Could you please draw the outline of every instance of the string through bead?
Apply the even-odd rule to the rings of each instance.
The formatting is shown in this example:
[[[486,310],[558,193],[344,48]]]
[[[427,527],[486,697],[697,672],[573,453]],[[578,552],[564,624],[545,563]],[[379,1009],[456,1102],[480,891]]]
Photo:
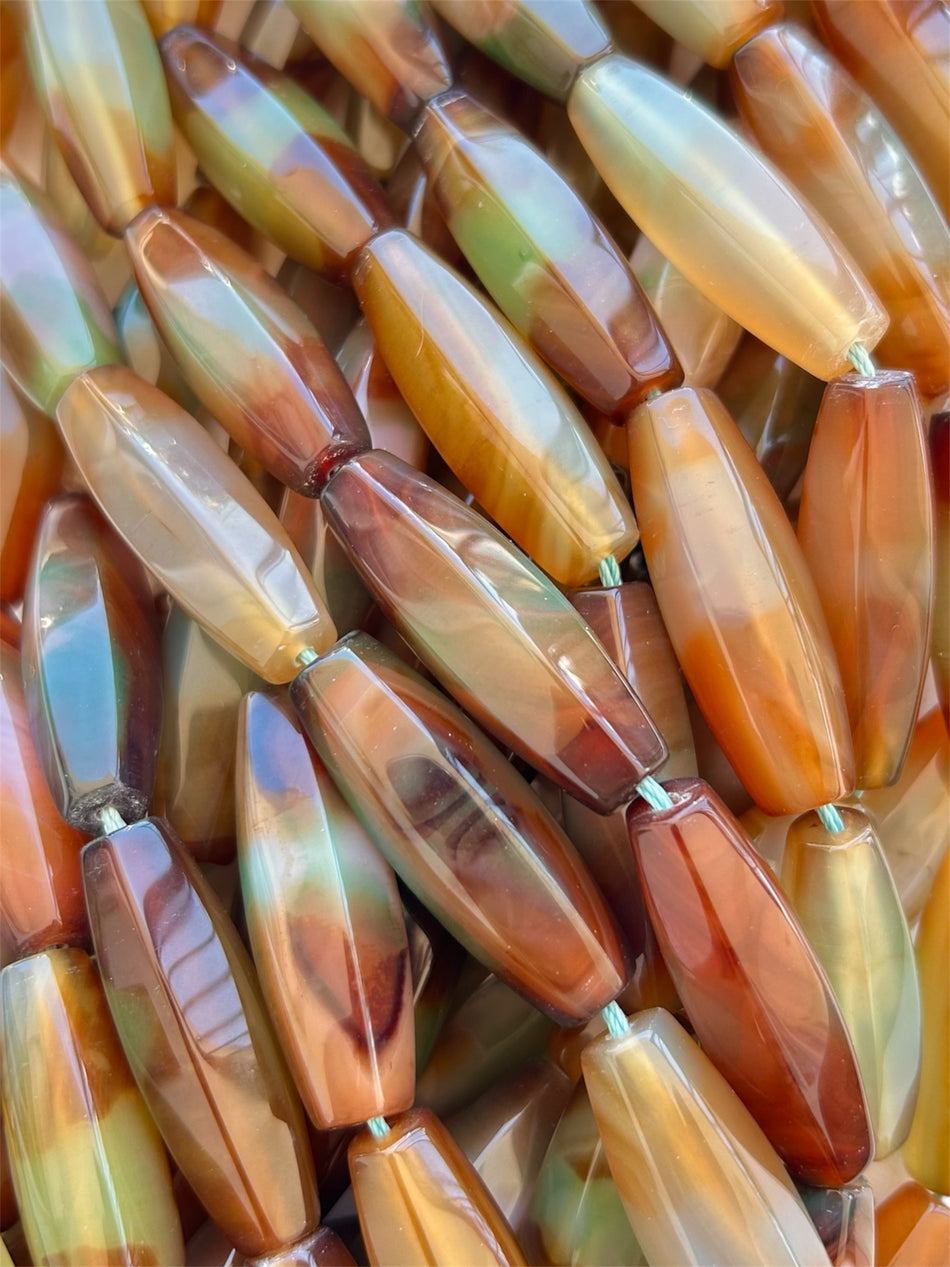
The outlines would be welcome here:
[[[601,1014],[606,1024],[609,1033],[612,1038],[624,1037],[629,1031],[629,1026],[626,1017],[616,1001],[613,1001],[603,1008]]]
[[[366,1124],[369,1131],[376,1138],[381,1138],[388,1134],[391,1128],[384,1117],[380,1116],[375,1116],[367,1120]]]
[[[662,811],[674,808],[674,802],[664,787],[655,779],[651,775],[646,775],[637,786],[637,792],[654,810]]]
[[[876,373],[876,367],[866,347],[860,342],[855,342],[848,351],[848,358],[852,365],[859,374],[866,377],[873,377]]]
[[[837,807],[832,804],[818,806],[816,812],[826,830],[834,834],[838,834],[844,832],[844,823]]]

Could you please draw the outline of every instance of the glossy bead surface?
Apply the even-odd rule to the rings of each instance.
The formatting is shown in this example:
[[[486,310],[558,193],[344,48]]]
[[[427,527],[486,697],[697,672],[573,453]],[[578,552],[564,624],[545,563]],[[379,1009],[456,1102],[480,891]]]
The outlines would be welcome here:
[[[798,521],[798,538],[819,593],[840,668],[851,726],[858,788],[890,784],[899,776],[917,714],[930,652],[930,630],[934,593],[934,511],[926,439],[912,374],[895,371],[864,378],[850,373],[828,386],[823,398],[807,462]]]
[[[619,586],[578,589],[569,594],[571,602],[627,679],[660,731],[669,751],[668,759],[653,774],[659,780],[696,775],[696,762],[681,674],[652,589],[645,582],[628,582]]]
[[[49,420],[18,394],[7,374],[0,369],[0,602],[17,602],[21,598],[44,502],[58,489],[63,466],[64,451],[56,430]]]
[[[643,546],[660,609],[690,688],[725,753],[754,800],[769,814],[799,812],[838,798],[852,790],[853,764],[847,713],[831,640],[814,586],[784,510],[742,436],[718,399],[708,390],[681,389],[639,407],[628,423],[632,491],[643,527]]]
[[[79,859],[83,836],[63,822],[50,795],[32,740],[22,687],[20,657],[4,642],[0,646],[0,788],[3,804],[3,838],[0,853],[0,960],[5,963],[60,943],[86,945],[88,930],[83,898]]]
[[[950,124],[950,93],[948,89],[946,62],[950,31],[950,15],[941,0],[813,0],[813,13],[822,39],[878,104],[911,153],[946,214],[950,208],[950,154],[946,142]]]
[[[398,874],[469,951],[553,1018],[586,1019],[617,994],[626,980],[625,956],[607,908],[569,843],[517,773],[452,704],[366,635],[350,635],[299,675],[291,692],[308,734],[335,779]],[[539,959],[536,948],[543,944],[547,953]]]
[[[336,470],[321,501],[328,517],[382,609],[442,683],[476,720],[545,774],[591,806],[605,813],[631,799],[638,781],[665,761],[667,749],[636,696],[567,600],[486,521],[440,487],[385,453],[373,451]]]
[[[22,650],[24,686],[34,741],[59,812],[68,823],[92,835],[99,835],[101,811],[110,806],[128,822],[144,816],[152,793],[162,712],[157,620],[148,578],[140,562],[86,498],[75,495],[52,502],[46,509],[38,537],[24,607]]]
[[[904,768],[898,780],[890,787],[866,790],[861,797],[861,805],[873,818],[909,924],[913,926],[921,912],[931,890],[935,875],[950,844],[950,741],[945,720],[939,708],[935,707],[922,716],[914,730]]]
[[[73,378],[86,369],[120,360],[111,312],[86,258],[61,229],[43,193],[3,170],[0,174],[0,215],[4,244],[4,264],[0,296],[4,310],[0,346],[3,367],[27,398],[42,412],[52,417],[59,399]]]
[[[312,1164],[301,1109],[266,1017],[250,961],[234,929],[202,874],[160,820],[149,819],[91,843],[83,853],[83,876],[94,942],[109,1005],[136,1081],[170,1151],[198,1197],[240,1251],[261,1254],[312,1231],[320,1217]]]
[[[645,234],[640,234],[630,258],[631,266],[670,342],[682,368],[685,386],[712,387],[717,384],[737,347],[742,335],[741,327],[719,307],[709,299],[661,254]]]
[[[943,1267],[950,1259],[950,1207],[945,1201],[912,1182],[902,1185],[876,1207],[877,1263],[884,1267]]]
[[[471,1162],[514,1231],[518,1233],[532,1196],[541,1162],[572,1090],[572,1082],[563,1071],[548,1059],[536,1059],[528,1062],[508,1077],[500,1080],[469,1105],[454,1115],[447,1124],[453,1138]]]
[[[876,1262],[875,1245],[874,1192],[866,1178],[859,1177],[841,1188],[799,1188],[799,1193],[825,1247],[833,1267],[873,1267]]]
[[[235,823],[234,771],[238,713],[244,692],[261,685],[255,674],[231,655],[176,605],[170,611],[162,636],[163,723],[154,802],[155,812],[168,820],[193,857],[201,861],[228,862],[234,855]]]
[[[904,1162],[910,1174],[931,1191],[950,1196],[950,1081],[946,1072],[950,1066],[950,1004],[947,990],[946,965],[950,956],[950,857],[948,853],[937,874],[917,932],[916,949],[923,1014],[923,1046],[920,1088],[911,1132],[903,1151]]]
[[[829,980],[854,1046],[874,1134],[875,1160],[881,1160],[900,1146],[909,1131],[917,1094],[921,1057],[921,998],[910,935],[883,852],[869,819],[859,810],[841,806],[838,811],[844,826],[841,832],[828,832],[815,812],[800,817],[790,826],[782,864],[781,883]]]
[[[756,458],[783,503],[794,490],[804,469],[824,384],[752,336],[747,334],[741,341],[728,367],[716,386],[717,394],[755,454]]]
[[[1,976],[3,1124],[25,1233],[33,1263],[69,1263],[81,1267],[141,1267],[145,1264],[182,1263],[185,1254],[166,1159],[160,1138],[133,1081],[115,1033],[96,971],[85,952],[63,948],[40,953],[4,969]]]
[[[666,1011],[654,1009],[635,1016],[624,1036],[598,1039],[581,1056],[585,1080],[610,1167],[632,1226],[649,1262],[686,1264],[725,1263],[758,1267],[762,1264],[825,1264],[828,1260],[816,1232],[773,1147],[720,1073]]]
[[[935,504],[935,546],[936,566],[934,615],[931,650],[931,657],[938,695],[945,718],[950,722],[950,410],[931,416],[929,440],[934,478]]]
[[[652,72],[620,56],[610,56],[581,72],[567,105],[574,126],[609,187],[642,230],[671,262],[734,320],[817,377],[828,379],[846,369],[848,349],[858,340],[873,349],[887,326],[887,316],[837,239],[805,207],[776,171],[696,100]]]
[[[510,1228],[475,1171],[443,1125],[428,1109],[412,1109],[391,1123],[387,1134],[377,1139],[365,1130],[350,1145],[349,1162],[354,1194],[369,1263],[388,1267],[451,1267],[462,1262],[473,1267],[522,1267],[525,1261]]]
[[[341,1240],[330,1227],[321,1226],[313,1235],[302,1241],[286,1247],[272,1254],[247,1258],[238,1257],[234,1263],[223,1264],[223,1267],[355,1267],[355,1261]]]
[[[645,1267],[646,1259],[631,1227],[610,1170],[584,1082],[579,1083],[558,1125],[539,1172],[527,1225],[522,1236],[532,1261],[564,1267]]]
[[[364,249],[354,271],[354,287],[384,359],[403,397],[446,462],[486,511],[540,567],[562,584],[581,584],[592,579],[606,554],[624,558],[637,541],[636,523],[609,466],[569,398],[525,343],[462,279],[406,232],[390,229]]]
[[[167,32],[182,24],[189,23],[202,27],[214,27],[221,7],[222,0],[142,0],[142,5],[154,37],[158,40]]]
[[[631,408],[649,392],[677,386],[682,379],[677,362],[626,260],[577,194],[552,165],[520,133],[462,91],[454,90],[427,104],[415,135],[415,146],[429,174],[433,193],[450,229],[477,275],[518,331],[562,378],[601,411],[611,415]]]
[[[254,691],[245,697],[238,736],[237,796],[239,808],[239,852],[246,920],[264,994],[304,1104],[313,1121],[322,1129],[360,1124],[371,1117],[398,1112],[412,1105],[415,1090],[412,997],[408,942],[394,875],[339,794],[319,759],[313,754],[288,703]]]
[[[384,193],[346,135],[325,110],[293,80],[247,54],[229,40],[191,27],[180,27],[161,41],[175,118],[195,152],[205,177],[222,191],[244,218],[294,258],[323,275],[345,282],[357,252],[374,233],[395,222]]]
[[[336,634],[318,594],[272,512],[202,427],[161,393],[124,368],[116,367],[77,378],[60,405],[57,418],[72,454],[106,516],[177,601],[239,659],[268,681],[288,681],[296,674],[298,653],[309,647],[319,651],[332,643]]]
[[[477,5],[465,0],[435,0],[435,9],[471,42],[506,68],[555,100],[564,101],[579,69],[610,50],[612,40],[594,6],[574,0],[567,3],[549,4],[541,0],[523,0],[515,5],[503,0],[485,0]]]
[[[306,317],[256,261],[218,232],[180,211],[151,209],[138,216],[125,235],[140,289],[155,323],[195,394],[240,446],[286,484],[307,495],[316,496],[334,463],[370,446],[365,423],[332,356]]]
[[[424,101],[451,86],[451,72],[437,38],[419,7],[404,0],[377,0],[369,6],[360,0],[290,0],[290,9],[324,55],[335,65],[342,75],[388,119],[407,129]]]
[[[850,1038],[827,980],[787,900],[737,822],[716,795],[700,781],[682,780],[666,785],[675,805],[667,811],[633,805],[628,812],[628,824],[650,918],[680,998],[703,1049],[746,1105],[796,1179],[821,1186],[835,1186],[854,1177],[870,1157],[871,1137],[863,1089]]]
[[[890,315],[890,325],[876,350],[884,364],[915,372],[923,396],[934,396],[950,386],[950,231],[934,198],[889,122],[833,58],[797,26],[785,24],[761,33],[737,53],[731,79],[742,115],[762,149],[841,238]]]
[[[118,235],[143,207],[153,203],[173,205],[176,200],[176,175],[172,121],[162,69],[149,25],[140,6],[101,0],[64,7],[55,0],[40,0],[30,7],[27,47],[34,81],[48,119],[79,188],[104,229]]]
[[[364,318],[353,326],[337,353],[338,363],[366,420],[374,448],[386,450],[420,471],[425,471],[430,450],[428,439],[394,383],[376,344],[375,338]]]
[[[659,0],[635,0],[637,7],[675,39],[717,69],[727,67],[736,52],[759,31],[783,15],[781,0],[678,0],[672,4]]]

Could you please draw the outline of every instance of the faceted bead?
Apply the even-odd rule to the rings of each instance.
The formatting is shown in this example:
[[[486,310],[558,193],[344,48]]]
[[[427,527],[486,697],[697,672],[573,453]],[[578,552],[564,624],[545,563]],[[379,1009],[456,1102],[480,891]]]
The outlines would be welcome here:
[[[4,1129],[27,1242],[33,1263],[69,1263],[79,1267],[130,1266],[183,1263],[184,1251],[164,1147],[134,1083],[114,1029],[95,968],[83,950],[61,948],[42,952],[4,969],[0,979]]]
[[[425,471],[430,451],[428,440],[395,384],[379,352],[374,336],[365,319],[361,319],[353,327],[337,353],[338,363],[366,420],[374,448],[387,451],[420,471]]]
[[[152,793],[162,715],[162,701],[157,620],[148,577],[141,563],[85,496],[73,495],[50,503],[42,520],[24,604],[23,631],[23,678],[31,729],[49,787],[62,817],[71,825],[94,836],[101,832],[101,812],[109,806],[128,821],[144,817]]]
[[[59,226],[45,195],[23,180],[16,181],[7,171],[0,171],[0,217],[4,244],[1,292],[3,317],[0,345],[3,367],[27,398],[42,412],[52,417],[62,393],[77,374],[92,367],[120,360],[111,312],[87,260]]]
[[[201,861],[227,862],[234,856],[235,824],[234,776],[238,712],[245,692],[260,685],[258,677],[222,648],[177,605],[173,605],[164,629],[162,642],[163,724],[154,802],[156,813],[167,819],[192,856]]]
[[[537,89],[558,101],[564,101],[580,68],[610,51],[611,39],[596,8],[579,0],[550,4],[540,0],[523,0],[515,5],[503,0],[486,0],[474,5],[470,0],[434,0],[436,11],[478,48]]]
[[[533,1262],[569,1267],[645,1267],[646,1260],[631,1227],[610,1171],[584,1082],[579,1083],[557,1127],[539,1173],[527,1225],[521,1236]]]
[[[876,1210],[877,1263],[882,1267],[944,1267],[950,1259],[950,1206],[945,1200],[927,1191],[912,1181],[896,1189]]]
[[[405,0],[377,0],[371,5],[360,0],[289,0],[289,7],[320,50],[363,97],[367,98],[382,115],[407,130],[424,102],[452,85],[451,72],[433,29],[426,22],[423,10]]]
[[[247,1258],[237,1255],[232,1264],[226,1264],[222,1267],[355,1267],[355,1262],[343,1243],[330,1227],[320,1226],[315,1233],[304,1240],[282,1248],[271,1254]],[[205,1263],[205,1258],[193,1260]]]
[[[640,406],[628,422],[632,491],[643,527],[643,546],[662,615],[690,688],[724,752],[755,801],[769,814],[800,812],[843,796],[851,790],[853,769],[848,717],[831,641],[815,589],[790,524],[770,484],[722,404],[709,390],[681,389]]]
[[[945,717],[950,723],[950,411],[944,411],[931,417],[929,440],[935,490],[935,544],[936,566],[934,616],[931,646],[931,657],[938,694]]]
[[[407,935],[394,875],[341,796],[304,737],[288,703],[254,691],[244,698],[237,744],[238,841],[244,905],[250,939],[268,1008],[310,1118],[322,1129],[360,1124],[371,1117],[399,1112],[413,1104],[415,1086],[412,993]]]
[[[638,699],[569,602],[486,521],[442,488],[385,453],[372,451],[336,470],[321,500],[328,517],[384,612],[434,674],[474,718],[537,769],[603,814],[630,800],[640,779],[665,761],[667,749]]]
[[[627,980],[624,952],[605,904],[569,843],[517,773],[454,705],[363,633],[349,636],[297,676],[291,695],[311,740],[368,830],[404,882],[471,953],[556,1020],[583,1021],[615,997]]]
[[[950,153],[946,139],[950,130],[950,93],[947,86],[947,51],[950,40],[950,15],[941,0],[813,0],[812,8],[821,38],[876,102],[911,153],[946,215],[950,209]]]
[[[525,1064],[508,1077],[498,1082],[448,1121],[447,1125],[454,1140],[469,1159],[514,1231],[518,1233],[531,1200],[540,1166],[572,1090],[572,1082],[563,1071],[548,1059],[535,1059]]]
[[[411,1109],[389,1125],[389,1131],[380,1138],[362,1131],[349,1147],[349,1162],[354,1194],[369,1263],[375,1267],[452,1267],[464,1263],[468,1267],[521,1267],[526,1262],[509,1226],[475,1171],[441,1122],[427,1109]]]
[[[31,737],[21,682],[20,660],[16,652],[4,643],[0,645],[0,786],[3,808],[3,834],[0,852],[0,961],[5,962],[35,953],[45,947],[64,943],[84,945],[88,937],[79,861],[82,836],[62,821],[52,800]]]
[[[633,805],[628,812],[628,823],[650,918],[680,997],[702,1048],[744,1102],[796,1179],[819,1186],[837,1186],[856,1176],[870,1156],[871,1138],[863,1089],[850,1038],[829,984],[784,894],[732,815],[712,791],[698,781],[682,780],[666,785],[675,805],[666,811]]]
[[[891,125],[842,67],[797,25],[783,24],[759,34],[736,54],[731,80],[742,116],[761,148],[842,239],[888,312],[891,322],[876,351],[885,364],[915,372],[923,395],[934,396],[950,387],[950,231],[931,193]]]
[[[947,988],[947,964],[950,960],[950,855],[946,855],[937,874],[917,932],[916,949],[923,1014],[923,1053],[919,1094],[911,1132],[903,1151],[903,1158],[909,1173],[931,1191],[950,1196],[950,1080],[947,1072],[950,1067],[950,1005]]]
[[[483,507],[535,562],[562,584],[582,584],[593,579],[606,554],[623,558],[637,542],[636,523],[605,458],[565,392],[519,336],[457,275],[403,230],[389,230],[364,248],[353,274],[354,287],[384,359],[405,400],[450,468]]]
[[[333,280],[344,282],[359,250],[374,233],[395,223],[384,193],[347,136],[321,105],[293,80],[247,54],[228,39],[191,27],[180,27],[162,40],[162,50],[175,118],[196,155],[205,177],[222,191],[244,218],[291,257]]]
[[[56,429],[47,418],[18,394],[7,374],[0,369],[0,601],[16,602],[21,598],[43,506],[58,488],[63,467],[64,451]]]
[[[681,365],[686,386],[714,388],[729,363],[742,337],[741,327],[691,283],[656,248],[645,234],[640,234],[630,258],[631,266],[670,342]]]
[[[202,406],[185,380],[169,349],[156,328],[135,281],[130,280],[120,295],[113,312],[120,346],[125,363],[143,379],[155,386],[189,413],[196,414]]]
[[[158,391],[124,368],[113,367],[77,377],[56,414],[71,453],[105,514],[171,595],[234,655],[269,682],[289,681],[298,670],[297,655],[308,647],[320,651],[334,642],[335,632],[321,599],[273,514],[203,428]]]
[[[874,821],[909,924],[913,926],[924,907],[937,870],[950,844],[950,741],[946,723],[940,709],[935,707],[921,717],[915,728],[902,774],[892,787],[868,790],[862,794],[861,805]]]
[[[362,626],[373,606],[373,600],[341,543],[330,527],[321,502],[285,488],[278,508],[278,518],[319,591],[325,598],[328,610],[340,635]]]
[[[160,820],[148,819],[93,842],[83,852],[83,874],[94,943],[109,1005],[134,1076],[171,1153],[199,1199],[240,1251],[250,1255],[270,1252],[314,1229],[320,1209],[302,1111],[269,1025],[252,966],[234,928],[201,872]]]
[[[176,198],[176,169],[171,115],[160,59],[145,15],[139,5],[124,5],[112,0],[89,0],[81,5],[62,5],[56,0],[39,0],[31,5],[27,41],[33,79],[46,114],[76,182],[104,230],[119,236],[137,213],[150,204],[174,205]]]
[[[142,5],[155,39],[159,39],[166,33],[183,24],[193,24],[199,27],[214,27],[223,0],[142,0]]]
[[[317,495],[334,464],[370,446],[366,425],[333,358],[306,317],[257,262],[215,230],[179,211],[151,209],[141,214],[127,230],[126,240],[141,293],[159,330],[196,395],[239,445],[284,483],[307,495]]]
[[[833,990],[853,1044],[865,1091],[878,1161],[895,1150],[907,1138],[916,1099],[921,1058],[921,999],[911,940],[894,883],[872,824],[861,810],[842,807],[838,810],[844,830],[829,832],[815,812],[800,817],[790,826],[780,880]]]
[[[721,401],[754,452],[759,463],[783,503],[794,490],[804,469],[824,384],[752,336],[745,335],[716,389]]]
[[[604,1037],[587,1046],[582,1057],[584,1076],[610,1168],[635,1233],[649,1263],[774,1265],[827,1264],[827,1256],[801,1201],[772,1145],[712,1062],[665,1010],[655,1009],[638,1014],[621,1037]]]
[[[629,410],[651,391],[678,386],[682,376],[674,356],[628,264],[606,232],[554,166],[515,129],[460,90],[452,90],[426,105],[414,139],[431,181],[434,195],[451,231],[478,276],[510,321],[547,363],[594,406],[609,415]]]
[[[42,187],[55,210],[58,222],[89,260],[98,260],[121,248],[115,238],[104,232],[89,207],[74,179],[51,130],[47,127],[44,131],[42,146]]]
[[[929,659],[931,614],[933,606],[933,502],[926,441],[912,374],[896,371],[866,377],[849,374],[827,386],[808,457],[798,521],[798,535],[829,626],[846,697],[855,755],[857,787],[889,785],[899,777],[917,714]]]
[[[839,1188],[813,1188],[799,1187],[799,1193],[822,1241],[833,1267],[874,1267],[876,1262],[875,1247],[874,1192],[867,1179],[860,1177]]]
[[[643,582],[631,582],[617,586],[580,589],[569,593],[570,600],[627,679],[660,731],[669,751],[669,757],[653,774],[659,780],[696,775],[696,764],[688,713],[679,667],[650,585]]]
[[[611,56],[580,72],[567,105],[573,124],[607,184],[650,240],[692,283],[743,327],[817,377],[829,379],[846,368],[849,348],[858,341],[873,349],[887,326],[886,314],[842,246],[766,161],[696,99],[651,71],[620,56]]]
[[[551,1034],[551,1022],[531,1004],[510,989],[502,980],[490,974],[452,1013],[439,1034],[431,1055],[417,1081],[416,1101],[444,1117],[469,1105],[523,1065],[543,1053]]]
[[[673,4],[660,0],[635,0],[637,7],[679,42],[706,62],[718,68],[727,67],[738,49],[759,31],[782,16],[782,0],[678,0]]]

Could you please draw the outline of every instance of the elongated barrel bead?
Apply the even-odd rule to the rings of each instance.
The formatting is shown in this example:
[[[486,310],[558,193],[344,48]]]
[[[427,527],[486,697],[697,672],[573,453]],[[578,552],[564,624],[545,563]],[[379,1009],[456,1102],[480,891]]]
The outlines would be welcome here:
[[[251,964],[234,928],[203,875],[161,820],[149,819],[92,842],[83,853],[84,882],[95,946],[110,1008],[134,1076],[174,1158],[196,1195],[240,1251],[249,1254],[266,1253],[315,1229],[319,1215],[313,1167],[301,1109],[266,1015]]]
[[[205,177],[220,189],[241,215],[291,256],[324,276],[344,282],[359,250],[376,231],[395,222],[385,194],[347,136],[323,107],[292,79],[244,52],[229,40],[192,27],[180,27],[161,40],[175,118],[195,152]]]
[[[382,609],[441,682],[483,726],[574,795],[603,814],[632,799],[639,780],[666,760],[667,748],[636,695],[565,597],[487,522],[444,489],[384,452],[372,451],[336,470],[320,503]]]
[[[132,1078],[109,1014],[98,974],[87,954],[79,949],[60,948],[39,953],[6,968],[1,975],[3,1123],[26,1240],[34,1263],[70,1263],[80,1267],[99,1267],[106,1262],[117,1267],[184,1262],[182,1235],[163,1144]]]
[[[309,1116],[323,1129],[351,1125],[411,1107],[415,1091],[412,998],[408,940],[394,875],[338,792],[322,763],[312,751],[288,703],[253,691],[244,698],[238,741],[239,852],[246,919],[264,994]]]
[[[805,1264],[827,1265],[827,1256],[806,1211],[774,1148],[713,1063],[667,1012],[654,1008],[635,1017],[624,1035],[597,1039],[581,1055],[585,1080],[610,1166],[634,1231],[649,1262],[694,1264],[718,1262],[757,1267],[763,1263],[801,1267]]]
[[[142,213],[126,231],[126,240],[140,290],[159,331],[199,399],[241,447],[284,483],[307,495],[317,496],[333,464],[370,446],[365,422],[335,361],[309,320],[254,259],[216,230],[179,211],[151,209]]]
[[[884,115],[833,58],[799,26],[787,24],[763,32],[738,51],[731,77],[741,114],[763,150],[839,235],[889,313],[890,325],[877,348],[877,357],[886,365],[915,372],[923,396],[936,396],[950,386],[950,231],[939,208],[907,150]]]
[[[147,575],[140,562],[87,498],[74,496],[51,503],[44,516],[24,605],[23,651],[24,684],[34,739],[48,784],[64,820],[93,836],[99,834],[101,810],[110,806],[128,821],[145,816],[152,791],[161,723],[161,681],[157,618]]]
[[[117,236],[140,210],[149,204],[172,205],[176,202],[176,171],[171,113],[162,68],[143,8],[110,0],[92,0],[79,6],[64,6],[53,0],[40,0],[30,7],[27,43],[34,83],[45,111],[76,182],[103,228]]]
[[[899,777],[916,720],[930,654],[931,625],[934,602],[934,507],[926,438],[912,374],[894,370],[865,378],[851,373],[830,384],[824,394],[806,466],[797,533],[828,623],[845,691],[855,756],[857,786],[867,788],[890,784]]]
[[[289,681],[297,672],[297,655],[306,648],[323,649],[334,641],[335,631],[321,599],[273,513],[203,428],[169,399],[122,366],[76,379],[61,403],[57,417],[70,450],[105,515],[177,601],[238,658],[268,681]]]
[[[678,993],[703,1049],[745,1104],[795,1177],[811,1184],[834,1186],[853,1178],[871,1156],[871,1132],[864,1092],[851,1040],[826,977],[788,901],[738,823],[708,786],[697,780],[678,780],[666,785],[674,803],[669,810],[652,810],[637,804],[628,810],[628,824],[650,918]]]
[[[650,240],[694,284],[734,320],[817,377],[828,379],[846,369],[849,348],[858,340],[871,350],[885,331],[888,318],[867,283],[834,235],[802,202],[775,169],[697,100],[646,68],[614,54],[581,71],[567,104],[574,127],[611,190]]]
[[[746,443],[719,400],[708,390],[680,389],[639,407],[628,423],[632,490],[643,525],[643,545],[660,609],[691,690],[724,751],[752,797],[768,814],[802,812],[852,791],[853,757],[845,702],[832,642],[812,579],[784,510]]]
[[[302,672],[293,685],[292,697],[308,734],[339,786],[399,875],[471,953],[554,1018],[586,1019],[616,995],[625,983],[627,967],[619,937],[602,898],[571,846],[517,773],[456,707],[365,634],[352,634]]]
[[[719,68],[728,66],[734,54],[759,31],[782,15],[781,0],[676,0],[672,4],[659,0],[634,0],[638,8],[675,39],[710,64]]]
[[[912,942],[894,884],[873,825],[860,809],[840,807],[843,831],[830,832],[814,812],[804,815],[790,826],[782,864],[781,881],[834,991],[853,1042],[864,1085],[874,1137],[876,1159],[882,1159],[901,1145],[910,1130],[921,1064],[921,1000]]]
[[[616,414],[629,409],[650,392],[677,386],[681,380],[679,366],[626,260],[580,198],[552,165],[515,129],[456,89],[427,103],[414,140],[431,180],[433,193],[450,229],[472,267],[510,321],[555,371],[603,413]]]

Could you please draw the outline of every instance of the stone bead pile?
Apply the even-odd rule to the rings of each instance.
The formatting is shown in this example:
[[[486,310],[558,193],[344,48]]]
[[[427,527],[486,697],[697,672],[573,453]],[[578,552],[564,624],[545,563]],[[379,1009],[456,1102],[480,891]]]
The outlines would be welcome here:
[[[717,1264],[936,1267],[950,1263],[950,1114],[948,684],[950,657],[950,10],[933,0],[430,0],[2,0],[0,717],[0,1264],[250,1267]]]

